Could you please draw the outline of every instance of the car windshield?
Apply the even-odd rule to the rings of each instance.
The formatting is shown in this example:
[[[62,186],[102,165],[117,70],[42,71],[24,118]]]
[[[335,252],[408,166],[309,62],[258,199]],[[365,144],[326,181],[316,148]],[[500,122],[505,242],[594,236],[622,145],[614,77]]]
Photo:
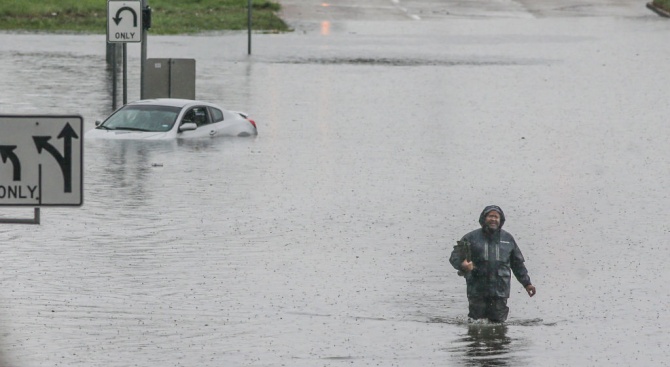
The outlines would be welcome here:
[[[153,105],[127,105],[120,109],[101,124],[98,128],[110,130],[127,130],[153,132],[165,132],[171,130],[180,111],[179,107]]]

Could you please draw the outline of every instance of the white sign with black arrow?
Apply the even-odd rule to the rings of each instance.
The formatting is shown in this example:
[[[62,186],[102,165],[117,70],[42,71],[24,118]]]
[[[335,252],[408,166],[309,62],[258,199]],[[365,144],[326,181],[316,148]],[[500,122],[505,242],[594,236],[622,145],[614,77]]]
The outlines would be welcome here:
[[[142,42],[142,8],[141,1],[120,1],[110,0],[108,3],[107,28],[107,41],[110,43],[123,43]]]
[[[83,118],[79,116],[34,116],[0,115],[0,206],[79,206],[83,204]]]

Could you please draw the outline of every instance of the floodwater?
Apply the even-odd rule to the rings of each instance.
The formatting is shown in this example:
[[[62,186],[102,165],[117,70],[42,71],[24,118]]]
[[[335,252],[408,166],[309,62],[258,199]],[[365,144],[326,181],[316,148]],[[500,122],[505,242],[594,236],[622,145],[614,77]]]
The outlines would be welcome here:
[[[197,97],[250,113],[259,125],[259,137],[161,143],[85,141],[85,204],[79,208],[42,208],[40,225],[1,224],[0,350],[7,366],[661,366],[670,364],[668,245],[669,182],[667,100],[670,22],[641,7],[593,16],[488,15],[297,23],[293,34],[254,34],[251,57],[247,55],[247,33],[227,33],[192,36],[149,37],[148,56],[197,59]],[[105,36],[0,34],[0,114],[82,114],[87,129],[111,111],[110,78],[104,62]],[[478,214],[487,203],[500,205],[507,215],[506,229],[516,236],[538,294],[530,299],[517,282],[512,287],[510,319],[503,325],[468,324],[464,282],[446,261],[457,238],[476,227]],[[138,99],[139,45],[130,44],[128,100]],[[31,217],[33,209],[1,207],[2,217]]]

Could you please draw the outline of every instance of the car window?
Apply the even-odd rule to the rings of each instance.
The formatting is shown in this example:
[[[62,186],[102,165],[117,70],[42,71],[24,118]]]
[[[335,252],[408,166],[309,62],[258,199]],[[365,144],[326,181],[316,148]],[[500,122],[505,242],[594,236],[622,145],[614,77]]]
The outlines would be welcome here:
[[[176,107],[148,105],[127,105],[117,111],[102,124],[106,129],[119,130],[128,130],[162,132],[169,131],[173,125],[180,109]]]
[[[182,119],[182,123],[192,122],[199,126],[205,125],[210,123],[208,111],[206,107],[194,107],[187,111]]]
[[[216,108],[210,107],[212,121],[213,123],[222,121],[224,120],[224,116],[222,111]]]

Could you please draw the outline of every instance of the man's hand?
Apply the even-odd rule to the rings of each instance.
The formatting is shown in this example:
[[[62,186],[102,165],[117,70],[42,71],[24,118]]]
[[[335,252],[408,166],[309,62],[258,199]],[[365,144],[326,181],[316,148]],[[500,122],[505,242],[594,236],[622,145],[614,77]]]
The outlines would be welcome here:
[[[536,288],[531,284],[530,284],[525,287],[525,288],[529,296],[532,297],[536,294]]]
[[[462,272],[467,273],[471,272],[474,268],[474,264],[470,261],[466,260],[465,259],[461,265],[461,268]]]

